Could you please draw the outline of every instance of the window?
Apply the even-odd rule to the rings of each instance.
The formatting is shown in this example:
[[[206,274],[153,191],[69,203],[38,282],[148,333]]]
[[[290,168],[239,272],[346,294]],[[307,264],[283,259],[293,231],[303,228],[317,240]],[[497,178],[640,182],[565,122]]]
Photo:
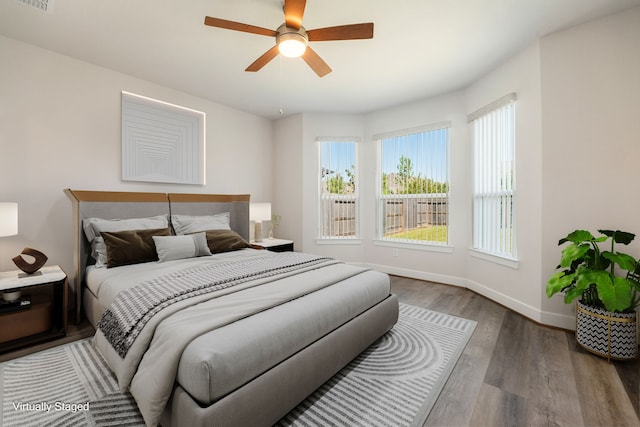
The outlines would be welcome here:
[[[320,228],[320,238],[354,238],[358,236],[358,220],[357,216],[358,210],[356,154],[356,141],[346,141],[323,140],[319,139],[320,147]]]
[[[473,126],[474,163],[473,202],[473,248],[484,252],[506,258],[515,258],[516,253],[514,219],[516,194],[515,189],[515,94],[511,94],[469,116]]]
[[[448,243],[449,174],[448,170],[449,142],[449,123],[440,123],[431,126],[374,136],[379,142],[380,172],[378,209],[379,227],[378,237],[383,240],[398,242],[444,245]]]

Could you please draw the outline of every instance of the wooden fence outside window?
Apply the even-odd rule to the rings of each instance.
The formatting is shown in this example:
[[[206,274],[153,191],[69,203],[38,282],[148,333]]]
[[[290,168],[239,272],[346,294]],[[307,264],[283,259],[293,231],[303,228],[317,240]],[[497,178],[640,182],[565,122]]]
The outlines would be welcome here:
[[[444,195],[415,196],[392,197],[386,196],[382,199],[382,212],[384,216],[384,237],[391,237],[395,234],[431,226],[441,226],[446,227],[448,223],[448,197]],[[348,198],[334,199],[322,199],[323,216],[324,220],[322,233],[322,237],[347,237],[356,235],[356,201]]]

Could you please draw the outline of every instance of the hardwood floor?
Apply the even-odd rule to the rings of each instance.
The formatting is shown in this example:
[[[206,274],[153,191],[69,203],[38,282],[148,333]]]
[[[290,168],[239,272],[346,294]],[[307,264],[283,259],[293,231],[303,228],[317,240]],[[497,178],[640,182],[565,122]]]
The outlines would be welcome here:
[[[392,276],[392,289],[401,302],[474,320],[478,323],[475,331],[424,425],[429,426],[482,427],[519,426],[640,426],[640,361],[624,362],[611,362],[582,350],[576,345],[573,333],[541,326],[471,291],[462,288],[400,277]],[[91,326],[86,323],[81,325],[71,325],[67,337],[0,356],[0,362],[94,334]]]
[[[39,344],[29,346],[21,348],[8,352],[0,353],[0,363],[3,362],[21,357],[43,350],[91,336],[96,332],[86,319],[78,325],[71,323],[68,324],[66,336],[61,338],[43,342]]]
[[[573,333],[539,325],[471,291],[457,287],[392,276],[392,289],[401,302],[474,320],[479,324],[431,412],[424,426],[492,426],[640,426],[640,361],[622,362],[611,362],[580,349],[576,344]]]

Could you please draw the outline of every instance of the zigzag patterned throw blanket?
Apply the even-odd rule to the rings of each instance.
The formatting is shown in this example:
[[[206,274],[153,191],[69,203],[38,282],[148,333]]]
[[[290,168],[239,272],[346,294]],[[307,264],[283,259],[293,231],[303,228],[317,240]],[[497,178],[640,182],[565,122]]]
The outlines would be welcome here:
[[[183,270],[157,277],[120,292],[100,320],[98,327],[119,355],[123,358],[145,325],[156,313],[169,306],[185,299],[222,290],[251,280],[255,280],[293,271],[322,263],[330,258],[296,252],[275,253],[267,252],[261,255],[250,258],[237,259],[219,264],[215,263]]]

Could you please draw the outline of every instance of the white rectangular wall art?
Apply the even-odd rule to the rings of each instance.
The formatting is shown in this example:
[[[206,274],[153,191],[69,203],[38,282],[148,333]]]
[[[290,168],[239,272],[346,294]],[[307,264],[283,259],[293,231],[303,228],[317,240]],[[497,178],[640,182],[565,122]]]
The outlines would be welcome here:
[[[134,181],[205,185],[205,113],[122,91],[122,180]]]

